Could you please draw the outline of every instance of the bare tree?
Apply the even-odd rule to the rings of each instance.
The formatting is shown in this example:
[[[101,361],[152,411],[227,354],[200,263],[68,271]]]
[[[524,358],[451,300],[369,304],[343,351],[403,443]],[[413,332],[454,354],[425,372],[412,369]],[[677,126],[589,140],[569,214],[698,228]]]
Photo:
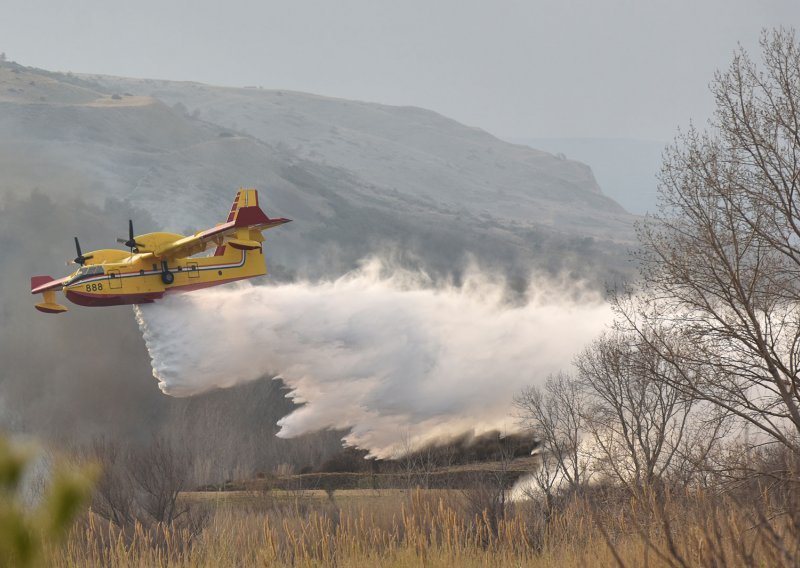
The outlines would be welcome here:
[[[97,481],[93,495],[92,504],[93,511],[103,517],[122,527],[133,524],[137,516],[137,511],[133,485],[128,468],[127,459],[127,454],[119,444],[107,439],[98,438],[82,452],[89,460],[98,464],[101,469],[101,474]]]
[[[178,498],[181,491],[185,490],[189,471],[189,461],[188,456],[163,439],[156,438],[146,447],[132,450],[129,460],[130,474],[142,495],[139,501],[141,507],[155,522],[170,523],[188,511],[188,507],[179,503]]]
[[[541,467],[534,475],[534,481],[550,501],[554,490],[569,488],[579,488],[587,482],[589,477],[587,456],[581,450],[582,437],[587,433],[584,422],[589,402],[586,392],[578,382],[567,374],[560,373],[547,378],[543,389],[533,386],[528,387],[515,397],[513,403],[520,423],[535,432],[541,442]]]
[[[555,495],[564,490],[582,489],[594,476],[618,482],[635,491],[671,480],[679,481],[683,485],[693,482],[708,464],[710,456],[728,431],[726,415],[693,398],[672,384],[673,366],[633,333],[614,332],[603,336],[591,344],[575,358],[577,378],[562,374],[549,377],[543,388],[529,387],[513,400],[521,421],[542,439],[541,466],[532,479],[550,502]]]
[[[427,489],[431,488],[431,481],[437,471],[442,471],[452,465],[456,457],[457,450],[453,440],[443,440],[430,442],[420,447],[416,447],[408,432],[404,432],[399,449],[395,458],[399,464],[405,478],[407,488],[420,487]]]
[[[638,228],[642,244],[643,292],[635,298],[620,294],[616,302],[621,324],[632,331],[673,368],[659,378],[692,398],[707,401],[746,422],[765,439],[784,445],[797,455],[800,451],[800,238],[800,49],[793,31],[779,30],[762,34],[762,65],[756,64],[740,49],[728,70],[717,74],[711,88],[718,108],[707,133],[690,130],[666,151],[660,179],[661,212]]]
[[[126,447],[106,439],[98,439],[82,451],[85,458],[100,465],[101,475],[96,485],[92,503],[94,512],[123,528],[133,527],[136,522],[148,527],[154,523],[170,524],[176,521],[193,531],[205,522],[205,512],[202,507],[194,507],[188,502],[181,502],[178,495],[187,489],[190,459],[188,455],[163,439],[153,438],[148,446],[136,447]]]
[[[585,349],[576,359],[580,383],[593,401],[585,417],[585,424],[591,435],[597,459],[594,466],[633,490],[664,481],[670,472],[680,468],[685,481],[690,475],[691,463],[698,460],[718,442],[725,430],[723,416],[702,413],[695,399],[674,386],[670,374],[674,372],[673,367],[645,342],[636,342],[637,336],[618,332],[604,335]]]
[[[473,472],[471,476],[469,485],[461,490],[467,514],[471,517],[479,516],[487,520],[492,531],[496,535],[500,521],[506,518],[509,493],[517,476],[512,470],[511,466],[516,452],[514,439],[498,431],[497,436],[490,444],[493,461],[491,468]]]

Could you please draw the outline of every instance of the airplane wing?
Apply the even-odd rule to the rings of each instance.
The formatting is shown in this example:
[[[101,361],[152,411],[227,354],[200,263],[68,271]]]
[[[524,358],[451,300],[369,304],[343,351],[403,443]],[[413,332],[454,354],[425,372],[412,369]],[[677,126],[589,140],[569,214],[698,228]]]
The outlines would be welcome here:
[[[292,221],[284,218],[270,218],[258,207],[258,200],[257,191],[252,189],[244,189],[238,191],[227,221],[214,227],[157,247],[152,253],[159,258],[183,258],[197,254],[213,246],[218,246],[237,235],[237,231],[244,229],[250,229],[262,231]],[[241,243],[242,248],[258,248],[258,242],[253,246],[249,241]]]

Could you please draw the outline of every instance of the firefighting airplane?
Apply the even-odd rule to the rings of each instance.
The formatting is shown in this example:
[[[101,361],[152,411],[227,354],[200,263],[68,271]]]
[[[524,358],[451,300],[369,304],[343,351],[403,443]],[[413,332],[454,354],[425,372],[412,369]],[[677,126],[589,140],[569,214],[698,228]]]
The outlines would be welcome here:
[[[241,189],[237,194],[226,222],[190,236],[161,232],[134,236],[132,221],[129,221],[129,238],[116,240],[128,247],[129,251],[105,249],[82,254],[77,236],[75,240],[77,256],[72,262],[81,266],[76,272],[57,280],[49,276],[32,276],[31,281],[31,294],[43,294],[43,302],[35,305],[38,310],[47,313],[62,313],[68,309],[56,302],[55,293],[60,290],[72,303],[83,306],[105,306],[150,303],[163,297],[165,293],[189,291],[267,274],[262,248],[263,238],[262,231],[291,221],[284,218],[269,218],[258,205],[258,195],[256,189]],[[198,257],[193,256],[216,246],[214,256]]]

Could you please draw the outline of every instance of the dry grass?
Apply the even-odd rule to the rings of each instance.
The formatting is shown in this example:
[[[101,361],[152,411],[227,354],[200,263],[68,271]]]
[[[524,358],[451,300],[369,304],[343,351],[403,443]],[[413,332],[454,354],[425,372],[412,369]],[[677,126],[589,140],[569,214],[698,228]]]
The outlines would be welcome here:
[[[91,514],[73,530],[66,542],[50,548],[48,566],[338,566],[616,566],[743,565],[777,566],[791,564],[788,556],[770,543],[770,538],[758,525],[758,516],[728,499],[715,499],[698,493],[678,499],[616,499],[599,506],[597,498],[573,500],[548,517],[533,503],[516,504],[507,510],[504,518],[494,518],[489,510],[473,516],[466,512],[464,497],[457,491],[338,492],[333,501],[324,494],[238,494],[219,497],[195,494],[184,497],[208,503],[215,509],[210,521],[198,534],[172,526],[137,527],[126,532]],[[790,527],[779,515],[770,522],[776,535],[787,535]]]

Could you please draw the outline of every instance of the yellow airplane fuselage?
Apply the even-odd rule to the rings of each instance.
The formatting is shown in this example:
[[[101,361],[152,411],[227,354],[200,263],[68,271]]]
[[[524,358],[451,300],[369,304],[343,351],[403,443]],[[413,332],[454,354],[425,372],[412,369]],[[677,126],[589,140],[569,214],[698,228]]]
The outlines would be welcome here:
[[[162,298],[165,293],[190,291],[267,274],[266,266],[261,247],[249,250],[225,246],[223,255],[178,259],[164,266],[150,255],[134,255],[124,262],[107,262],[102,265],[87,266],[78,271],[65,283],[63,291],[68,300],[76,304],[86,306],[103,306],[146,303]],[[165,283],[165,273],[171,274],[172,283]],[[102,273],[86,274],[97,268],[102,269]]]

